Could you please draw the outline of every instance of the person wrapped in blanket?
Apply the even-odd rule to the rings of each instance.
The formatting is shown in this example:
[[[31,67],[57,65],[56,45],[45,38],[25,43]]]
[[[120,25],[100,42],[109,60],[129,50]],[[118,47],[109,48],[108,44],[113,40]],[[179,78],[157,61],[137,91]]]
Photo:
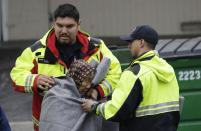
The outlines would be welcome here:
[[[42,104],[39,128],[40,131],[53,131],[57,130],[62,131],[99,131],[101,128],[101,119],[95,115],[91,113],[87,113],[82,110],[81,105],[83,102],[85,96],[88,91],[92,86],[90,85],[95,85],[102,81],[108,70],[110,62],[109,59],[104,58],[101,63],[97,66],[96,62],[87,63],[86,61],[82,60],[77,60],[72,63],[70,67],[68,75],[62,79],[54,78],[56,84],[45,94]],[[100,64],[104,62],[104,65]]]

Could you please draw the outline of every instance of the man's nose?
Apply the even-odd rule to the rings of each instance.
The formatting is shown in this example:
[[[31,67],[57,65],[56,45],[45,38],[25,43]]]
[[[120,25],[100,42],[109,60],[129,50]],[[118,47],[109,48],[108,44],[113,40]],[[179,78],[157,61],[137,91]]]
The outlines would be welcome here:
[[[61,31],[63,32],[61,33],[68,33],[68,29],[65,27],[63,27]]]

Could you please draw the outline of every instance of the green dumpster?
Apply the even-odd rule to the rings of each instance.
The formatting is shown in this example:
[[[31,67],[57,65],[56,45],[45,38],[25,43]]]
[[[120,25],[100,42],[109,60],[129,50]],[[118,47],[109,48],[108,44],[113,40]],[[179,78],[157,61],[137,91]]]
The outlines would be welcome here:
[[[181,111],[181,116],[180,123],[178,129],[178,131],[201,131],[201,37],[195,37],[197,38],[185,39],[163,39],[159,40],[158,44],[156,47],[161,57],[167,60],[167,62],[171,64],[175,70],[180,89],[180,95],[181,95],[185,98],[182,113]],[[112,51],[114,54],[119,60],[123,69],[124,69],[128,66],[132,59],[129,50],[125,47],[126,48],[122,48],[113,50]]]

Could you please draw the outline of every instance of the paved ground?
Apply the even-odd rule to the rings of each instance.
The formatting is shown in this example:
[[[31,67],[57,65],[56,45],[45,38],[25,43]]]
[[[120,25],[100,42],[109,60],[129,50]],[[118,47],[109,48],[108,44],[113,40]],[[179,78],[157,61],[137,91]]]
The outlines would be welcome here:
[[[11,65],[13,65],[13,63],[8,57],[3,59],[5,60],[3,61],[1,61],[0,64],[0,106],[2,107],[6,114],[10,124],[12,131],[33,131],[32,123],[31,118],[31,111],[32,95],[30,95],[14,91],[12,87],[11,88],[11,83],[9,73],[10,73]]]
[[[23,121],[19,122],[10,122],[11,130],[14,131],[35,131],[33,129],[32,122],[30,121]]]
[[[31,119],[31,107],[32,97],[33,96],[22,93],[21,93],[14,91],[12,87],[11,88],[11,84],[9,76],[9,70],[5,71],[1,71],[0,74],[0,104],[3,109],[6,113],[7,117],[8,117],[9,121],[30,121]]]

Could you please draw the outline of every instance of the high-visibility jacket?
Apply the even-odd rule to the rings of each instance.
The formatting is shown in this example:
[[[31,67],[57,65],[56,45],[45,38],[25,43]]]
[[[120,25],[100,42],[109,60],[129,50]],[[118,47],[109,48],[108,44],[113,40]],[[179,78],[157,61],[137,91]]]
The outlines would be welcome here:
[[[96,111],[97,114],[102,116],[108,120],[120,122],[120,131],[140,130],[141,131],[149,130],[150,131],[176,131],[177,126],[179,121],[179,87],[177,82],[175,73],[172,67],[163,59],[158,57],[157,51],[149,51],[142,55],[138,58],[134,60],[128,68],[124,70],[118,83],[112,95],[112,99],[109,101],[98,105]]]
[[[38,129],[39,118],[40,116],[41,104],[43,97],[39,95],[36,84],[39,74],[42,74],[50,76],[58,77],[65,76],[68,72],[68,65],[66,65],[64,61],[62,61],[58,50],[55,44],[56,38],[55,33],[53,29],[52,29],[46,33],[44,37],[31,46],[25,49],[22,53],[17,59],[14,67],[11,72],[11,77],[13,84],[14,89],[21,92],[29,93],[33,93],[33,103],[32,107],[33,115],[33,120],[35,129]],[[87,61],[95,60],[100,62],[103,57],[107,57],[111,59],[111,64],[107,75],[103,81],[98,85],[97,89],[101,97],[103,97],[111,94],[116,85],[116,84],[120,77],[121,71],[120,63],[117,59],[112,53],[106,46],[102,40],[94,38],[92,38],[87,34],[83,32],[79,31],[77,35],[77,40],[82,46],[81,51],[83,55],[82,59],[84,59]]]

